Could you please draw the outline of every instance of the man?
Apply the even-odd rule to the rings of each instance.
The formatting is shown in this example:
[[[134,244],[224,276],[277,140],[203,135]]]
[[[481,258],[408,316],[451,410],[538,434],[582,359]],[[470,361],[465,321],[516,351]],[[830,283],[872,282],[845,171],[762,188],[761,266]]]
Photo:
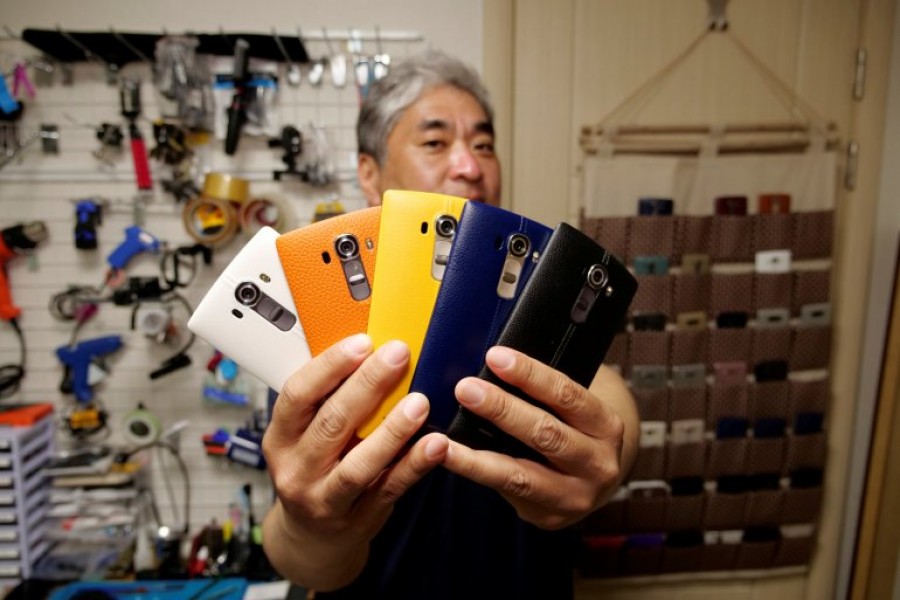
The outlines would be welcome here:
[[[307,364],[289,380],[278,401],[263,444],[278,497],[264,524],[265,549],[279,573],[314,590],[337,590],[316,598],[564,598],[572,595],[573,533],[565,529],[598,508],[612,495],[634,459],[639,421],[630,394],[614,371],[601,367],[588,391],[553,369],[507,348],[491,348],[486,364],[502,379],[544,403],[558,418],[477,378],[465,378],[455,388],[459,402],[522,440],[549,459],[546,465],[469,448],[434,432],[406,446],[426,418],[429,403],[423,395],[411,394],[398,404],[373,434],[351,448],[354,430],[375,408],[408,366],[409,351],[403,342],[390,342],[375,350],[366,335],[356,335],[337,344]],[[445,55],[433,52],[402,62],[372,88],[361,109],[358,126],[360,186],[370,205],[377,205],[386,189],[408,189],[449,194],[497,205],[500,198],[500,167],[493,148],[492,111],[479,77],[465,65]]]

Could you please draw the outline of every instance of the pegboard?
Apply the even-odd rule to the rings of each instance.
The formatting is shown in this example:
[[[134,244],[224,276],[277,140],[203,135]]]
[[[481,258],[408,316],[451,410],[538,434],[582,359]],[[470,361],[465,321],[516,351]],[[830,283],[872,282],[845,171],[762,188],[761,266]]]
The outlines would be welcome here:
[[[124,240],[124,229],[140,218],[145,229],[173,248],[194,243],[182,226],[181,206],[157,184],[161,166],[151,160],[155,185],[137,216],[135,210],[136,187],[127,142],[123,154],[110,156],[111,166],[100,162],[91,154],[100,146],[94,131],[101,122],[121,122],[118,87],[108,85],[102,64],[75,63],[73,85],[63,85],[58,78],[49,85],[37,85],[35,99],[23,98],[26,108],[18,129],[23,137],[45,124],[55,124],[59,132],[59,154],[43,154],[39,141],[29,146],[21,157],[0,170],[0,227],[31,220],[46,221],[50,236],[32,256],[17,258],[7,266],[14,302],[22,308],[21,324],[27,345],[27,373],[18,392],[5,402],[52,402],[60,413],[73,404],[73,397],[58,391],[63,370],[53,351],[68,342],[73,323],[54,320],[47,308],[50,298],[70,285],[98,285],[102,280],[108,254]],[[220,426],[233,431],[249,419],[253,408],[266,408],[268,392],[265,386],[247,373],[252,407],[214,405],[200,396],[212,348],[199,338],[190,351],[193,365],[154,381],[147,375],[176,350],[175,346],[162,346],[130,328],[131,308],[101,305],[99,312],[78,335],[80,340],[119,333],[125,345],[108,360],[111,373],[94,391],[109,415],[110,433],[103,443],[120,444],[122,419],[140,403],[158,416],[164,428],[184,419],[189,422],[180,437],[180,450],[191,476],[190,528],[194,531],[214,518],[224,520],[230,502],[238,502],[241,485],[252,483],[255,513],[260,519],[273,501],[267,473],[205,454],[200,438]],[[356,183],[356,120],[360,98],[350,73],[345,87],[334,87],[327,75],[319,87],[312,87],[305,78],[297,88],[286,84],[284,64],[263,65],[281,76],[273,111],[279,125],[322,126],[331,142],[337,182],[318,188],[294,179],[272,180],[272,170],[284,169],[280,149],[268,147],[267,138],[244,136],[234,157],[225,154],[220,140],[198,149],[202,172],[218,171],[248,178],[253,196],[278,196],[290,212],[285,230],[311,221],[318,203],[339,199],[348,212],[366,205]],[[173,460],[161,453],[150,456],[152,484],[164,521],[178,523],[184,518],[181,478]],[[87,198],[103,198],[109,203],[98,231],[97,250],[74,249],[75,201]],[[228,245],[214,249],[212,265],[199,267],[197,277],[183,293],[194,307],[248,237],[240,233]],[[151,121],[160,115],[148,65],[136,63],[123,66],[121,75],[141,79],[143,113],[139,124],[149,151],[153,147]],[[395,60],[426,49],[420,35],[404,41],[380,40],[380,48]],[[18,40],[0,40],[4,73],[16,59],[35,56],[34,50]],[[11,327],[0,328],[0,364],[19,362],[19,348]],[[158,255],[137,255],[127,266],[128,275],[159,275]],[[323,56],[328,49],[323,39],[312,39],[305,44],[312,56]],[[172,315],[183,330],[188,315],[177,308]],[[61,430],[56,434],[60,448],[72,442]],[[226,73],[232,62],[225,58],[213,68]],[[375,42],[363,42],[363,53],[375,53]],[[169,472],[173,495],[169,492],[161,470]]]

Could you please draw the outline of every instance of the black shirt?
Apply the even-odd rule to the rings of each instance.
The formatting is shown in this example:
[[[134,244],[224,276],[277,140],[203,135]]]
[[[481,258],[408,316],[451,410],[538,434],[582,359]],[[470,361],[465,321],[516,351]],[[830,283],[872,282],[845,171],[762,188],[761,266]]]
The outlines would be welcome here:
[[[401,498],[385,526],[373,541],[367,565],[357,579],[348,586],[335,592],[317,594],[316,599],[367,599],[382,598],[394,600],[495,599],[499,598],[561,600],[573,597],[573,568],[577,539],[571,530],[555,531],[542,530],[519,519],[514,510],[497,492],[450,473],[439,466]]]

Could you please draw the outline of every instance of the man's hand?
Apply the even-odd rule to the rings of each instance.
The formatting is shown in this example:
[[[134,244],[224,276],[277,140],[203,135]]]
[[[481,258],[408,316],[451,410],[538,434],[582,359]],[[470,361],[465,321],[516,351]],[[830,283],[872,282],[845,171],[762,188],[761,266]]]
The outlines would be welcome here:
[[[632,463],[637,440],[637,414],[628,390],[613,371],[601,368],[589,391],[558,371],[509,348],[494,347],[487,353],[486,362],[493,372],[504,381],[520,389],[558,415],[520,399],[483,380],[469,377],[460,381],[455,394],[464,407],[493,423],[546,457],[548,466],[487,451],[477,451],[452,441],[443,465],[449,470],[497,490],[512,504],[521,518],[543,528],[556,529],[575,523],[607,501],[615,491]]]
[[[289,379],[275,405],[272,419],[262,443],[278,499],[264,522],[265,551],[279,572],[297,582],[321,590],[343,586],[353,580],[367,561],[369,540],[382,528],[396,500],[411,486],[445,458],[448,445],[446,437],[438,435],[425,436],[404,454],[405,445],[424,422],[430,406],[422,394],[411,394],[402,400],[371,435],[354,445],[356,428],[370,415],[408,368],[409,350],[402,342],[389,342],[373,353],[371,339],[359,334],[339,342],[309,362]]]

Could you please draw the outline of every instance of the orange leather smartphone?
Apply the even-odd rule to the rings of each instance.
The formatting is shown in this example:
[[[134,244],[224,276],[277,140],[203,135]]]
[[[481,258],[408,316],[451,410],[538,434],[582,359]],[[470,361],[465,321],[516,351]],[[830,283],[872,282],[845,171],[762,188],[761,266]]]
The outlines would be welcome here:
[[[276,241],[277,250],[312,356],[316,356],[331,345],[349,335],[366,332],[372,291],[381,207],[373,207],[344,214],[311,224],[282,235]]]
[[[449,256],[458,221],[467,199],[442,194],[387,190],[383,198],[375,279],[379,282],[373,292],[368,331],[376,348],[393,339],[403,340],[410,348],[409,367],[404,377],[371,417],[357,429],[357,433],[362,439],[370,434],[391,410],[408,392],[421,350]]]

